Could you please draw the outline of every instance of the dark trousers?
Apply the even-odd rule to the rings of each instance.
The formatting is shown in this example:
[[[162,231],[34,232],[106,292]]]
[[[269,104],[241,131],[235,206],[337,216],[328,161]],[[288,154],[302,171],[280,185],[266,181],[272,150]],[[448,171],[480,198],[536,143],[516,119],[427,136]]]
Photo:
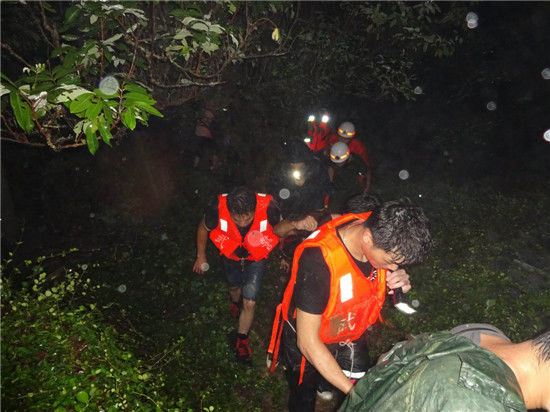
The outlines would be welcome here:
[[[301,385],[299,384],[300,374],[300,368],[302,355],[297,346],[296,334],[286,323],[282,335],[282,340],[281,351],[282,361],[286,367],[286,377],[289,384],[290,393],[288,406],[290,412],[314,412],[317,392],[318,387],[321,382],[326,382],[313,365],[306,361]],[[349,346],[344,346],[337,344],[326,345],[327,347],[343,370],[354,372],[366,371],[368,368],[368,353],[367,348],[364,342],[365,335],[352,344],[354,349],[351,351]]]

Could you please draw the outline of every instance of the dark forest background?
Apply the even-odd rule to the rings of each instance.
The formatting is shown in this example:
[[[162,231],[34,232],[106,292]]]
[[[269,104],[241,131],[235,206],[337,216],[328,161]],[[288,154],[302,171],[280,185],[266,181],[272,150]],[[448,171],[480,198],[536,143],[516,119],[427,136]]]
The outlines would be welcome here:
[[[5,410],[81,410],[92,407],[108,410],[284,410],[287,393],[282,370],[270,375],[264,365],[272,318],[286,281],[274,255],[266,275],[251,336],[255,366],[247,368],[236,365],[226,339],[234,327],[226,313],[227,297],[212,245],[208,248],[211,270],[203,277],[193,274],[196,226],[207,203],[217,194],[241,183],[263,191],[271,170],[281,161],[282,142],[303,136],[309,112],[324,107],[331,111],[334,129],[341,121],[352,121],[374,164],[372,192],[386,200],[406,196],[425,209],[431,221],[436,246],[428,262],[411,270],[413,287],[409,299],[418,301],[418,314],[409,318],[387,307],[368,344],[373,359],[410,333],[447,329],[463,322],[492,322],[514,340],[527,339],[550,328],[550,192],[550,144],[542,136],[550,127],[550,81],[541,74],[548,67],[550,4],[540,2],[378,3],[348,2],[129,2],[125,3],[1,2],[2,47],[2,405]],[[205,107],[215,111],[213,133],[223,154],[224,166],[208,174],[193,168],[190,146],[197,118]],[[101,78],[114,74],[122,86],[115,98],[95,92]],[[479,18],[478,27],[469,30],[464,17],[474,11]],[[38,106],[40,92],[46,92],[47,105]],[[333,410],[337,403],[319,405],[319,410]],[[401,169],[409,171],[409,179],[399,179]]]

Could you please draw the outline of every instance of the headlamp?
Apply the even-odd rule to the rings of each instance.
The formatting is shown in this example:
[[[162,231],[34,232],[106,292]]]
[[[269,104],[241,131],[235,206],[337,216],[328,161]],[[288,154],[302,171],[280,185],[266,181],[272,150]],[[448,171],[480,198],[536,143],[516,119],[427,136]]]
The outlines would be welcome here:
[[[311,143],[311,137],[306,137],[302,140],[306,143]]]
[[[330,158],[335,161],[343,161],[349,157],[349,152],[350,154],[349,150],[348,152],[340,156],[330,153]]]
[[[292,173],[292,177],[296,180],[302,179],[301,178],[301,174],[300,170],[293,170]]]
[[[308,122],[314,122],[315,120],[315,116],[313,115],[309,115],[308,120]]]
[[[328,123],[329,119],[329,116],[325,114],[324,114],[321,119],[321,123]]]

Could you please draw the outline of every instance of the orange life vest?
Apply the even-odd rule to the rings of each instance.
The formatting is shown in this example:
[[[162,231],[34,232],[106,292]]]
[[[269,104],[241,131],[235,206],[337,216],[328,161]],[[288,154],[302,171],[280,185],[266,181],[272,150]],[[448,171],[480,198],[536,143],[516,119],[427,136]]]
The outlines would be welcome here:
[[[295,313],[289,313],[290,305],[294,290],[298,268],[298,262],[304,249],[308,247],[319,247],[331,274],[329,301],[322,315],[319,336],[322,342],[326,344],[341,342],[348,342],[358,339],[370,325],[374,324],[378,318],[385,298],[386,286],[386,271],[382,269],[377,269],[377,276],[373,279],[369,279],[359,269],[338,236],[336,230],[338,226],[358,219],[367,220],[371,212],[360,214],[347,214],[328,222],[299,245],[294,255],[291,277],[286,289],[273,326],[269,352],[273,354],[272,370],[274,368],[282,327],[280,320],[289,321],[289,317],[296,317]]]
[[[210,232],[209,237],[223,255],[232,260],[241,260],[234,252],[239,246],[243,246],[250,253],[246,260],[258,261],[267,257],[269,253],[277,244],[279,239],[273,232],[272,227],[268,221],[267,216],[267,209],[273,198],[269,195],[257,193],[256,198],[257,202],[255,212],[254,220],[249,230],[243,239],[236,225],[232,220],[227,205],[227,194],[218,195],[218,226]]]

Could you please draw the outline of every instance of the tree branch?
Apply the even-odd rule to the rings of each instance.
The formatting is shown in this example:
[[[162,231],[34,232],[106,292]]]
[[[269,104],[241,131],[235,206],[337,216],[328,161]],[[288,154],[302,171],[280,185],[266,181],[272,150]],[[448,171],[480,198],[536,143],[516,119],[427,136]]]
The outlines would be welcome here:
[[[49,24],[48,20],[46,16],[44,6],[42,2],[38,2],[40,7],[41,12],[42,22],[46,30],[49,32],[52,37],[53,44],[56,48],[61,46],[60,45],[59,34],[56,27]]]
[[[2,42],[3,43],[0,43],[2,48],[6,49],[10,54],[27,67],[32,67],[32,65],[30,64],[24,59],[20,56],[8,45]]]

